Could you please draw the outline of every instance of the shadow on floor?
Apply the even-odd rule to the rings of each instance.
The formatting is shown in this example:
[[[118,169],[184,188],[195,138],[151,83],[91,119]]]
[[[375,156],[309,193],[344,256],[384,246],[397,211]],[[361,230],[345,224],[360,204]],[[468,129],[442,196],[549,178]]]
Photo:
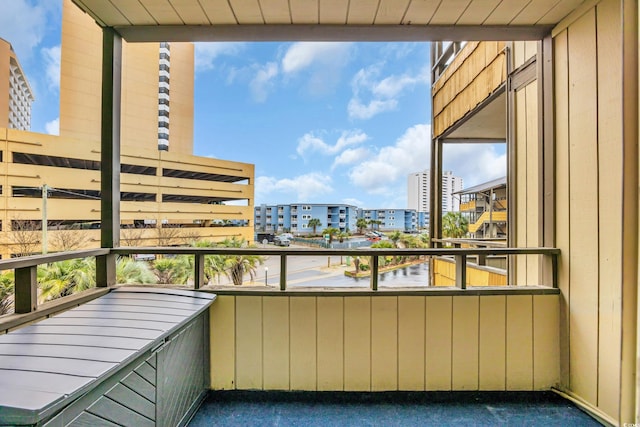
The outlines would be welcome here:
[[[599,426],[600,424],[570,402],[551,392],[389,392],[367,393],[228,391],[210,393],[192,420],[190,426],[382,426],[479,426],[517,425],[522,426]]]

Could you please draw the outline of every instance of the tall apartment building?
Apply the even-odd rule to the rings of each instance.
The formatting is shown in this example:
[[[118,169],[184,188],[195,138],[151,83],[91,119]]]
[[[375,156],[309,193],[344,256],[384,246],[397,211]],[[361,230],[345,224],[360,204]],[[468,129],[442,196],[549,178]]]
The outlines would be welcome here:
[[[191,43],[123,43],[122,68],[121,163],[120,212],[122,244],[139,246],[183,244],[195,239],[220,240],[233,237],[250,239],[253,235],[252,217],[254,165],[192,155],[193,139],[194,49]],[[18,130],[3,121],[0,110],[0,171],[7,171],[0,175],[0,255],[4,258],[17,254],[34,253],[44,249],[39,237],[27,248],[17,240],[27,232],[35,236],[40,233],[45,219],[48,227],[47,250],[62,250],[61,236],[70,226],[86,228],[84,241],[78,247],[98,247],[100,214],[101,62],[102,31],[89,15],[83,13],[69,0],[63,0],[60,94],[60,136],[44,135]],[[10,91],[6,83],[9,79],[0,74],[0,100]],[[11,51],[0,41],[0,57]],[[226,204],[230,201],[241,202],[242,206]]]
[[[419,212],[430,212],[430,170],[423,170],[425,171],[410,173],[407,177],[407,185],[408,205],[409,209],[414,209]],[[442,213],[446,214],[447,212],[458,211],[460,202],[459,198],[453,194],[464,189],[463,178],[453,175],[453,171],[444,171],[442,175]]]
[[[23,130],[29,130],[31,125],[31,105],[35,99],[27,78],[22,69],[15,53],[10,43],[0,38],[0,127]]]
[[[356,223],[358,216],[358,210],[355,206],[343,204],[320,204],[299,203],[295,204],[268,205],[263,204],[254,208],[254,221],[256,230],[268,232],[287,232],[303,234],[313,233],[313,227],[309,225],[309,221],[315,218],[320,220],[320,225],[316,226],[316,234],[329,226],[344,231],[354,232],[356,228]]]

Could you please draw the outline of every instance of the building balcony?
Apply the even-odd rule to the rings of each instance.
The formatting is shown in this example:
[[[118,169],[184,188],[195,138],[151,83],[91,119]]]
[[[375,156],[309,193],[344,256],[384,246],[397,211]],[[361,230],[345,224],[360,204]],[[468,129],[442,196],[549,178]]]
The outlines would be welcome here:
[[[292,258],[318,256],[318,250],[228,249],[222,251],[210,248],[118,248],[63,253],[0,261],[0,269],[16,269],[15,314],[0,318],[0,331],[19,328],[47,316],[54,316],[31,331],[45,338],[55,329],[58,334],[75,334],[73,326],[63,326],[76,317],[73,313],[87,313],[100,307],[110,311],[116,299],[128,307],[147,316],[174,316],[190,307],[184,303],[164,303],[167,292],[178,298],[216,295],[204,318],[207,355],[212,370],[203,369],[198,375],[204,375],[197,395],[210,397],[194,418],[195,426],[204,418],[210,423],[225,417],[210,405],[215,401],[233,396],[228,390],[251,390],[253,394],[275,390],[331,392],[334,399],[350,399],[348,392],[360,393],[362,399],[372,399],[371,391],[413,392],[411,399],[467,399],[454,392],[474,390],[476,394],[467,404],[479,399],[491,399],[498,406],[512,399],[508,392],[515,391],[513,399],[522,399],[522,390],[529,391],[532,400],[551,400],[559,404],[564,401],[550,394],[539,394],[535,390],[549,390],[559,379],[559,293],[557,288],[543,286],[484,288],[468,286],[459,276],[448,290],[427,287],[420,289],[384,288],[378,280],[378,260],[385,256],[454,255],[463,266],[467,257],[487,253],[517,256],[541,254],[550,261],[559,255],[556,249],[470,249],[465,252],[446,249],[402,250],[333,250],[325,253],[336,256],[372,256],[370,263],[373,270],[368,288],[344,292],[339,295],[325,291],[312,292],[295,290],[296,273],[287,274],[287,264]],[[86,256],[101,258],[112,255],[123,256],[132,254],[195,255],[197,267],[209,254],[234,255],[253,254],[280,257],[279,264],[285,271],[270,271],[275,282],[261,288],[259,292],[206,285],[201,271],[196,267],[194,287],[198,292],[159,290],[149,287],[117,290],[98,280],[98,288],[38,306],[35,299],[36,278],[26,273],[38,265]],[[104,320],[85,330],[102,338],[100,346],[71,356],[78,367],[93,357],[90,352],[104,352],[119,339],[116,320]],[[46,368],[57,372],[80,369],[63,363],[66,338],[58,338],[59,353]],[[19,347],[11,366],[15,371],[29,371],[31,347]],[[26,335],[17,330],[0,339],[0,348]],[[170,364],[190,354],[189,347],[176,346],[176,358],[163,362]],[[71,390],[66,403],[55,404],[77,408],[76,392]],[[406,393],[387,396],[394,406],[407,397]],[[484,393],[488,390],[507,392],[498,398]],[[446,410],[441,420],[455,417],[457,412]],[[415,394],[446,389],[450,394]],[[382,402],[374,401],[368,410],[373,414]],[[278,394],[269,393],[258,399],[278,399]],[[21,390],[26,377],[10,386]],[[16,400],[0,397],[0,407]],[[134,328],[141,320],[129,320],[127,328]],[[171,349],[174,338],[165,342],[164,348]],[[87,379],[89,390],[99,385]],[[9,366],[0,359],[0,372]],[[401,410],[397,417],[412,416]],[[128,337],[138,332],[128,329]],[[289,398],[303,398],[290,393]]]

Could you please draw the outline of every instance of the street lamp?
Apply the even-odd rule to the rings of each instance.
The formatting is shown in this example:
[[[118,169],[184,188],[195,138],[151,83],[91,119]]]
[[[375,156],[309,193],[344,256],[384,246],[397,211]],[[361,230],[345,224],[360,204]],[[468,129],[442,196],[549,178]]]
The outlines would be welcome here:
[[[268,286],[268,267],[265,266],[264,270],[265,274],[265,286]]]

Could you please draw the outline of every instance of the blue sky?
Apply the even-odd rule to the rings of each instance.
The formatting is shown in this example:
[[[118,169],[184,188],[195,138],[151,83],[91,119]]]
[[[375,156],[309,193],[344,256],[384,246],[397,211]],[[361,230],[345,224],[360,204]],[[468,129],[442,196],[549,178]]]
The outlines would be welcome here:
[[[406,186],[407,174],[429,168],[430,117],[429,88],[429,45],[425,43],[264,43],[209,43],[196,45],[194,154],[255,164],[256,203],[349,203],[368,208],[401,208],[407,205]],[[59,111],[59,77],[61,2],[56,0],[4,0],[4,12],[0,18],[0,36],[11,42],[36,94],[33,110],[32,131],[56,134]],[[464,178],[467,187],[504,174],[506,162],[503,147],[476,144],[446,148],[444,166]]]

